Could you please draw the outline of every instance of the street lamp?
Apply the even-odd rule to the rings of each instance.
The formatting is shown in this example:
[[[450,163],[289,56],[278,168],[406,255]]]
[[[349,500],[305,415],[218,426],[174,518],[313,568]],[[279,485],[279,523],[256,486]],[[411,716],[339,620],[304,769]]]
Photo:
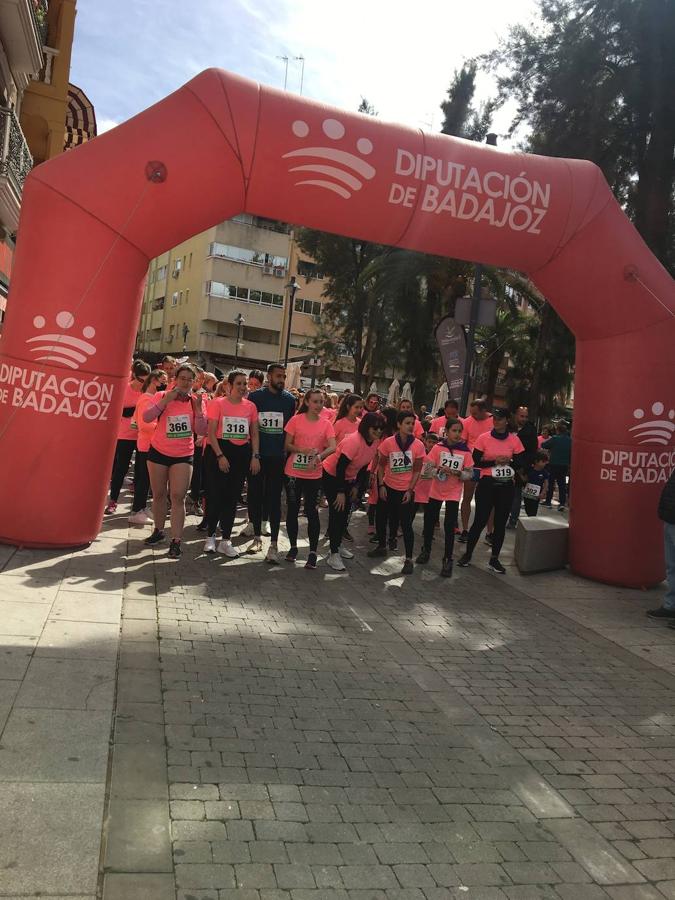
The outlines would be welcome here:
[[[289,283],[285,286],[289,292],[289,304],[287,330],[285,345],[284,362],[284,366],[287,366],[290,348],[291,330],[295,299],[296,294],[299,289],[299,286],[296,282],[296,276],[291,276]]]
[[[245,322],[245,319],[241,313],[238,313],[234,320],[237,325],[237,335],[236,339],[234,363],[235,367],[237,364],[240,346],[240,339],[241,331],[242,327]]]

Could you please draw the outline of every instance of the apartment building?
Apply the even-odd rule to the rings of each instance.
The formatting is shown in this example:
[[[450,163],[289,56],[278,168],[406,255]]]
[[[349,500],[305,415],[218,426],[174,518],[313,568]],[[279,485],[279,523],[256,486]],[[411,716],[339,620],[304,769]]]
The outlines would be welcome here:
[[[189,239],[151,262],[144,294],[137,343],[139,352],[188,356],[211,370],[216,366],[224,370],[237,363],[247,368],[264,367],[270,362],[285,358],[286,341],[289,345],[288,360],[304,360],[312,355],[312,342],[320,323],[323,285],[321,272],[298,251],[291,227],[283,223],[243,213]],[[290,306],[291,276],[295,277],[297,288],[291,314]]]

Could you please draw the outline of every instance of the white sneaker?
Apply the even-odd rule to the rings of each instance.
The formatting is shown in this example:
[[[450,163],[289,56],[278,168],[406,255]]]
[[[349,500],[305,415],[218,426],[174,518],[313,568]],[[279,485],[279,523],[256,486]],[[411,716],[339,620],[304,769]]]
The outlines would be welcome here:
[[[261,538],[254,538],[248,551],[250,553],[258,553],[262,552],[262,542]]]
[[[354,559],[354,553],[346,547],[341,546],[339,550],[339,554],[342,559]]]
[[[151,519],[147,514],[145,510],[141,510],[131,514],[128,519],[128,523],[136,525],[146,525]]]
[[[253,537],[255,533],[254,531],[254,527],[253,523],[249,521],[242,530],[239,532],[240,536]]]
[[[206,538],[204,546],[204,553],[212,553],[216,552],[216,539],[215,535]]]
[[[217,551],[221,553],[230,558],[238,558],[239,554],[238,552],[230,540],[222,539],[217,547]]]
[[[337,571],[345,571],[346,568],[339,553],[328,555],[327,561],[328,565],[333,569]]]
[[[277,565],[280,564],[280,558],[278,550],[276,545],[270,544],[265,559],[266,562],[273,565]]]

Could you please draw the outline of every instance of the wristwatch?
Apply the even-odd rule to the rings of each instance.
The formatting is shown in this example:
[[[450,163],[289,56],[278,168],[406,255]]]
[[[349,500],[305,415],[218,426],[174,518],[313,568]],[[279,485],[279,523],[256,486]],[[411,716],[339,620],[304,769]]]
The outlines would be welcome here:
[[[260,461],[261,457],[260,453],[254,453],[252,457]]]

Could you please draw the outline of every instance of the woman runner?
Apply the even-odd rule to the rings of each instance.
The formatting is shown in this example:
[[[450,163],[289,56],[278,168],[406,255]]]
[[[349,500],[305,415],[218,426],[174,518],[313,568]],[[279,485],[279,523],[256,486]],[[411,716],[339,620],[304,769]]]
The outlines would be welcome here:
[[[147,424],[143,419],[143,413],[146,408],[153,403],[157,392],[166,390],[167,384],[167,375],[162,369],[155,369],[144,380],[132,421],[132,426],[135,430],[137,435],[134,475],[134,496],[131,515],[128,520],[130,524],[141,525],[147,524],[151,519],[146,509],[150,485],[147,463],[147,455],[150,448],[151,439],[157,424],[156,419]]]
[[[351,393],[344,396],[340,402],[334,423],[333,422],[337,446],[339,446],[342,440],[349,434],[355,433],[358,429],[359,421],[363,411],[363,400],[360,395]]]
[[[147,458],[148,468],[153,495],[153,507],[154,531],[144,542],[151,546],[163,540],[167,509],[167,486],[171,497],[171,540],[168,556],[177,560],[181,554],[181,542],[185,516],[185,498],[190,482],[194,449],[194,433],[205,434],[207,425],[200,402],[191,394],[195,375],[191,365],[183,364],[176,369],[174,387],[169,391],[156,393],[154,402],[146,408],[143,414],[143,421],[147,424],[157,419],[157,425],[151,439]]]
[[[118,434],[110,484],[110,499],[105,508],[105,514],[111,514],[116,512],[120,492],[136,446],[137,431],[132,427],[132,420],[140,394],[143,383],[151,371],[150,366],[142,360],[135,360],[132,366],[130,382],[126,385],[123,403],[122,414],[118,429]]]

